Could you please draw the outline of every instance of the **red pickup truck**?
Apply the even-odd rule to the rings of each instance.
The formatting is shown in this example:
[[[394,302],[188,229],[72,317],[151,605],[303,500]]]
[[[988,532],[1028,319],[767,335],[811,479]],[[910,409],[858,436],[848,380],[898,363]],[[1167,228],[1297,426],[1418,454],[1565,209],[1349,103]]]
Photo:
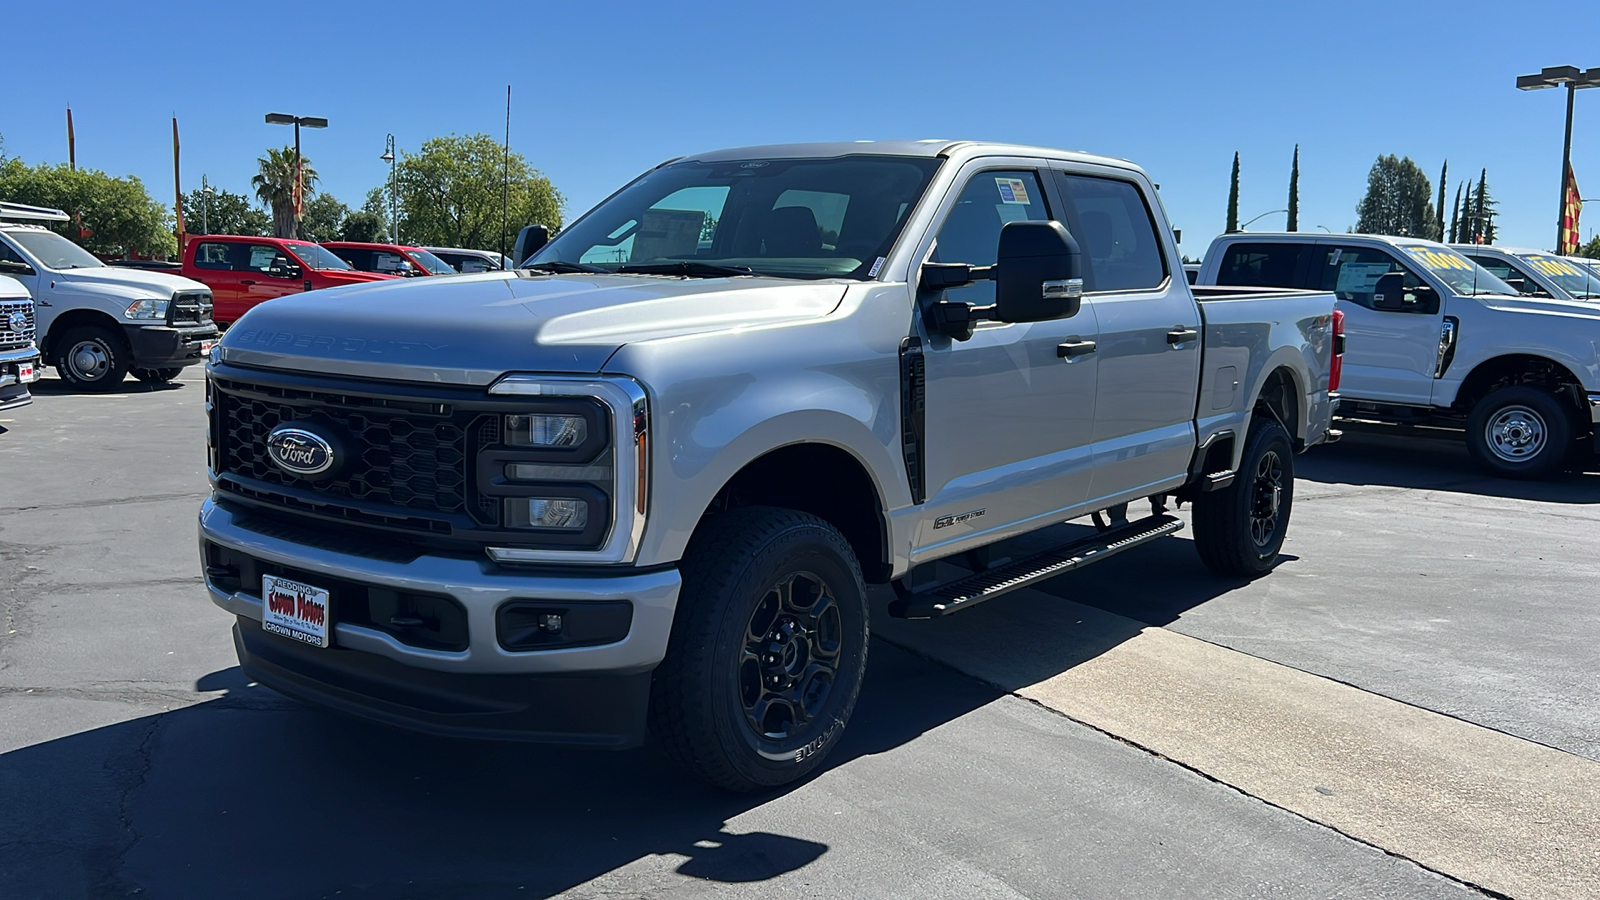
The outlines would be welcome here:
[[[191,237],[186,245],[182,269],[183,276],[202,282],[213,290],[213,318],[220,325],[229,325],[258,303],[292,293],[351,284],[391,279],[395,276],[357,271],[333,253],[313,242],[263,237],[211,235]]]
[[[448,274],[456,274],[456,270],[448,263],[421,247],[404,245],[338,241],[327,241],[321,245],[360,271],[384,273],[407,277]]]

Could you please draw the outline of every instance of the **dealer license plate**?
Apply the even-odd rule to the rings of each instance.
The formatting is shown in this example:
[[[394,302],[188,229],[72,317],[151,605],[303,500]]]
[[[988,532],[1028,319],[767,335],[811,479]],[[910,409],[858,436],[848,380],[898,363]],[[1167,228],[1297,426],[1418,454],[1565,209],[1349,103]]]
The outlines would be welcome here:
[[[318,647],[329,647],[329,592],[325,589],[272,575],[263,575],[263,628],[267,631]]]
[[[201,343],[200,352],[202,357],[209,355],[213,347],[213,341],[205,341]]]
[[[33,363],[21,363],[18,368],[19,381],[22,383],[31,383],[37,379],[36,369]]]

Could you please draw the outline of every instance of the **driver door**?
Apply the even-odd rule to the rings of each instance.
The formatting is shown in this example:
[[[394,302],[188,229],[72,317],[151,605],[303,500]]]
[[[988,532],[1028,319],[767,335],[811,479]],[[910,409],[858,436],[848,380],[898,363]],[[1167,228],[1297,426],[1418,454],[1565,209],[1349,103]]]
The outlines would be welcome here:
[[[919,314],[918,327],[926,376],[925,501],[912,556],[939,556],[987,543],[1043,523],[1085,503],[1092,470],[1092,445],[1098,361],[1092,349],[1098,333],[1093,305],[1086,298],[1076,316],[1057,320],[1029,323],[982,322],[968,341],[928,333]],[[985,266],[995,264],[1001,227],[1011,221],[1060,219],[1049,204],[1043,167],[998,166],[996,160],[972,163],[938,217],[934,241],[925,258],[932,262],[961,262]],[[995,302],[994,281],[980,281],[941,292],[944,299],[986,306]],[[939,292],[919,292],[918,304],[923,309],[941,297]],[[1092,351],[1068,354],[1065,345]]]

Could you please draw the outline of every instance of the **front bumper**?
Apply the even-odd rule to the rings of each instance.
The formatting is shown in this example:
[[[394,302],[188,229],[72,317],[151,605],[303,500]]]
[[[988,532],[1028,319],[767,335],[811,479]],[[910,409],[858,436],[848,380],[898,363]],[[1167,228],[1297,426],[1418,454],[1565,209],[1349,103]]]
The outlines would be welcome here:
[[[292,527],[210,498],[200,509],[201,559],[211,559],[217,548],[299,572],[308,581],[447,596],[465,612],[465,650],[430,649],[407,643],[380,629],[341,621],[338,588],[331,594],[333,647],[315,649],[266,632],[260,625],[262,610],[259,585],[242,584],[232,591],[210,570],[205,580],[213,603],[236,616],[235,637],[242,669],[254,679],[283,692],[370,719],[437,734],[625,747],[642,741],[651,672],[665,655],[681,581],[677,570],[516,571],[498,567],[485,558],[423,554],[407,561],[369,557],[308,531],[302,540]],[[577,609],[586,603],[630,601],[632,622],[624,639],[604,645],[513,652],[499,645],[496,610],[511,600],[555,601]]]
[[[177,327],[159,324],[125,324],[124,331],[132,351],[132,365],[137,368],[163,368],[187,366],[204,362],[206,345],[215,342],[220,334],[214,324]]]
[[[40,358],[39,352],[33,346],[0,352],[0,411],[10,410],[31,404],[33,399],[27,385],[39,378]]]

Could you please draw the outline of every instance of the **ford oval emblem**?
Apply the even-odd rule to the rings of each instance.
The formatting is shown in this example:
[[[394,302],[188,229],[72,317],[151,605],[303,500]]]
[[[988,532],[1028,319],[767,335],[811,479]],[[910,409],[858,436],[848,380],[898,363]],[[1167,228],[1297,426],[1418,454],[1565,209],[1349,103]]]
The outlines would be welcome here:
[[[315,476],[327,472],[334,466],[336,461],[334,449],[331,443],[320,435],[298,427],[280,426],[269,433],[266,440],[267,452],[273,463],[290,474],[303,477]]]
[[[21,312],[17,312],[10,315],[7,321],[8,328],[13,332],[22,333],[27,329],[28,323],[28,318],[26,314]]]

